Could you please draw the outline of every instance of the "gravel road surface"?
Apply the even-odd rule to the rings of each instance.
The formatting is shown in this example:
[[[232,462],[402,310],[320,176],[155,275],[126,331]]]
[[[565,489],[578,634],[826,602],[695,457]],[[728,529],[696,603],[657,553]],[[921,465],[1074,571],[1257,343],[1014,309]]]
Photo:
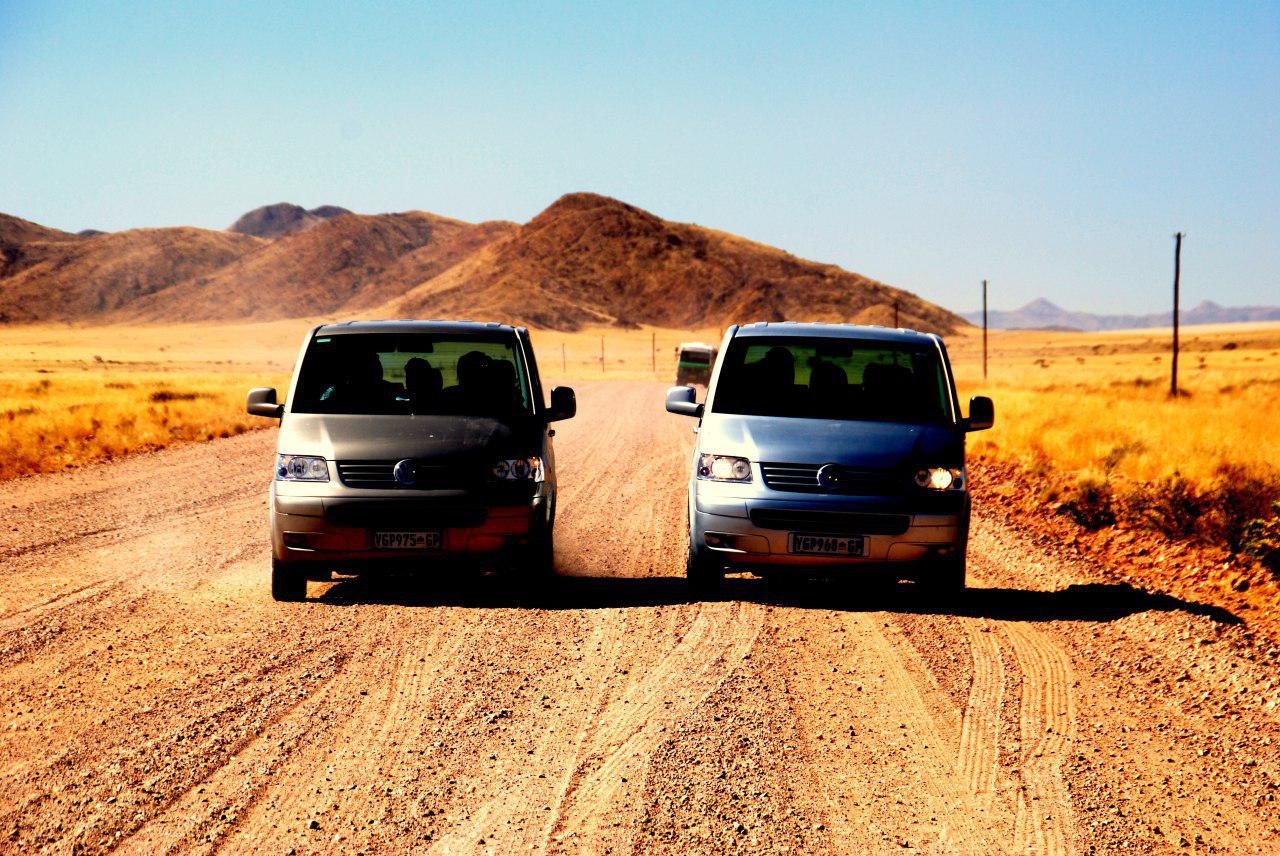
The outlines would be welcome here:
[[[0,485],[0,838],[12,852],[327,851],[556,852],[959,852],[1279,852],[1280,718],[1275,661],[1238,615],[1131,588],[984,510],[975,519],[969,593],[948,604],[927,604],[906,590],[875,596],[851,584],[771,592],[762,581],[734,578],[715,602],[689,601],[683,584],[684,492],[693,422],[663,413],[661,385],[615,381],[579,387],[580,417],[557,427],[561,477],[556,589],[522,600],[496,579],[312,583],[308,602],[282,605],[269,599],[265,495],[275,446],[273,430]]]

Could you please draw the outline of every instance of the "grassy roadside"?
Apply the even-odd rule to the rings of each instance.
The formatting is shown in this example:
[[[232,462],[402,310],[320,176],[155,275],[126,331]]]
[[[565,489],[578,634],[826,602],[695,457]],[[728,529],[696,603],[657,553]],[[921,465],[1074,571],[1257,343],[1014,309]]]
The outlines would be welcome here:
[[[1178,397],[1169,396],[1168,335],[1162,331],[1133,331],[1113,334],[997,333],[990,338],[988,378],[982,379],[980,338],[969,336],[952,344],[961,395],[986,394],[997,400],[997,427],[973,437],[971,449],[983,459],[1016,466],[1040,508],[1060,513],[1087,531],[1153,533],[1170,541],[1222,549],[1280,570],[1280,481],[1280,328],[1274,326],[1194,328],[1184,332]]]
[[[244,395],[249,386],[285,382],[300,337],[285,325],[255,325],[163,328],[75,327],[41,325],[5,328],[0,344],[0,479],[64,469],[182,442],[199,441],[234,435],[264,424],[244,413]]]

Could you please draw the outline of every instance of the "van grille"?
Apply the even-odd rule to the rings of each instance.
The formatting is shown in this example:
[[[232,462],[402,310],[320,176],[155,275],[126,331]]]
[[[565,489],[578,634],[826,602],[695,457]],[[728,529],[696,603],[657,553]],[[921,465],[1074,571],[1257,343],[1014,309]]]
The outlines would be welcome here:
[[[753,509],[750,514],[753,524],[762,528],[798,531],[876,535],[900,535],[910,527],[910,515],[850,512],[768,509]]]
[[[406,489],[394,479],[393,471],[397,461],[337,461],[339,478],[346,487],[369,489]],[[454,466],[416,464],[416,482],[411,489],[420,490],[433,490],[462,488],[467,486],[465,475]]]
[[[388,498],[382,500],[366,499],[326,500],[325,516],[328,521],[338,526],[389,529],[453,528],[458,527],[468,528],[482,525],[487,518],[487,511],[482,507],[470,507],[456,503],[426,502]]]
[[[840,484],[830,488],[819,483],[817,474],[822,465],[781,463],[760,463],[764,484],[771,489],[791,492],[878,496],[889,495],[897,492],[895,479],[884,474],[842,468]]]

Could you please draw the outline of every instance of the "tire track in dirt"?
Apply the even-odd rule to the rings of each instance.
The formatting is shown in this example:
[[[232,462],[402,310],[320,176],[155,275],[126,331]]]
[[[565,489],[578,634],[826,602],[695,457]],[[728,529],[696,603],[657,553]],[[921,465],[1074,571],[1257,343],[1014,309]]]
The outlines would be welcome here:
[[[365,741],[370,730],[381,738],[406,708],[405,700],[419,701],[422,670],[404,668],[402,662],[391,664],[370,653],[386,643],[394,631],[389,615],[385,611],[365,628],[363,648],[344,652],[341,667],[331,672],[322,687],[309,693],[304,701],[287,709],[169,804],[130,838],[128,850],[139,853],[167,852],[219,845],[233,835],[251,834],[253,824],[245,822],[266,796],[286,785],[286,792],[300,799],[306,792],[297,775],[314,775],[316,747],[336,747],[339,751]],[[426,648],[450,658],[467,643],[467,633],[451,634],[447,645],[442,643],[447,629],[439,623],[418,636]],[[364,691],[352,692],[352,685],[376,687],[372,700]],[[393,680],[379,682],[380,671],[392,670]],[[383,716],[371,716],[369,711],[382,711]],[[271,837],[254,845],[264,846]]]
[[[904,647],[895,644],[881,630],[882,623],[863,613],[852,617],[865,627],[865,636],[875,648],[883,670],[886,707],[902,720],[900,727],[906,731],[922,757],[919,771],[927,800],[933,807],[941,822],[940,833],[947,846],[961,850],[992,852],[999,849],[999,837],[992,828],[995,820],[987,805],[973,793],[957,769],[958,734],[948,734],[935,712],[947,705],[941,692],[929,693],[933,698],[926,702],[927,691],[920,677],[926,671],[920,666],[909,668]]]
[[[503,788],[496,794],[490,794],[437,837],[434,849],[441,852],[458,852],[475,846],[475,842],[493,837],[495,830],[502,829],[501,844],[506,851],[544,849],[549,838],[549,822],[544,815],[560,800],[587,732],[586,722],[601,705],[600,697],[610,691],[608,678],[602,677],[625,656],[627,638],[625,616],[601,609],[582,648],[587,652],[576,664],[576,674],[597,676],[588,690],[572,695],[567,704],[539,705],[544,712],[536,735],[531,735],[524,755],[509,752],[494,758],[486,770],[489,779],[510,783],[525,778],[523,785]],[[535,777],[526,776],[533,768],[542,771]],[[512,832],[504,828],[512,822],[517,827]],[[565,733],[575,735],[566,740]]]
[[[973,666],[973,676],[968,699],[964,709],[959,747],[958,769],[961,780],[966,783],[971,793],[989,807],[996,797],[1001,706],[1005,685],[1005,678],[998,636],[989,624],[972,619],[958,619],[969,637]]]
[[[419,776],[407,756],[422,757],[416,731],[406,729],[416,722],[426,727],[433,704],[453,691],[464,651],[491,626],[487,620],[459,628],[453,621],[439,621],[426,632],[413,620],[412,637],[421,636],[422,645],[404,646],[402,632],[415,616],[401,616],[381,607],[376,629],[352,656],[336,687],[342,696],[334,707],[347,712],[326,730],[325,738],[303,746],[279,767],[245,808],[242,820],[224,836],[231,849],[260,852],[283,839],[305,837],[313,820],[318,824],[315,835],[303,839],[308,849],[337,835],[354,842],[358,836],[369,835],[372,820],[381,820],[389,791],[402,790]],[[470,711],[456,706],[453,721],[465,719]],[[435,732],[436,742],[449,736],[448,728]],[[423,829],[397,831],[421,837]],[[437,671],[428,672],[427,651]]]
[[[550,826],[550,837],[560,846],[570,846],[569,835],[598,843],[609,842],[618,847],[616,829],[624,825],[620,816],[637,811],[636,803],[624,799],[624,792],[637,790],[647,761],[669,727],[693,712],[727,677],[753,645],[761,627],[763,612],[757,607],[735,603],[702,603],[692,624],[672,651],[599,712],[581,745],[585,757],[574,770]]]
[[[969,773],[981,781],[988,775],[976,761],[992,755],[984,742],[989,735],[977,726],[999,716],[989,709],[999,704],[999,692],[979,689],[968,717],[970,732],[966,743],[962,712],[932,679],[925,664],[888,620],[888,613],[810,609],[799,612],[780,606],[778,619],[791,635],[779,641],[776,668],[786,670],[791,693],[826,808],[826,817],[843,852],[858,853],[910,847],[947,852],[999,852],[1005,827],[1012,833],[1012,817],[1005,817],[1000,804],[974,792]],[[965,768],[961,744],[973,760]]]
[[[38,572],[6,584],[4,600],[13,610],[0,619],[0,670],[31,658],[52,642],[65,648],[139,610],[143,604],[181,589],[193,589],[261,550],[251,539],[252,525],[246,526],[242,516],[251,513],[260,503],[256,500],[243,500],[229,508],[237,516],[206,523],[196,515],[178,515],[161,528],[142,530],[136,535],[107,544],[76,543],[59,552],[57,559],[45,563]],[[210,555],[203,547],[210,542],[233,545]],[[48,596],[49,580],[65,580],[53,596]]]
[[[27,800],[7,806],[0,816],[0,822],[16,830],[38,830],[52,821],[50,816],[69,803],[77,807],[73,826],[57,830],[77,843],[77,849],[102,849],[102,830],[114,830],[113,841],[131,833],[165,803],[165,791],[185,792],[207,770],[221,765],[227,735],[239,733],[232,745],[275,717],[276,710],[287,710],[298,702],[282,704],[270,698],[260,687],[273,670],[266,670],[243,681],[232,683],[223,692],[187,701],[184,706],[191,718],[173,729],[173,711],[155,707],[135,716],[105,738],[101,733],[96,739],[77,738],[55,756],[43,759],[38,770],[33,763],[7,768],[6,779],[43,780],[45,789],[30,793]],[[297,660],[281,668],[304,668],[321,671],[332,669],[338,657],[322,655]]]
[[[1070,660],[1064,651],[1044,634],[1024,623],[1008,622],[1001,626],[1012,647],[1023,675],[1020,711],[1020,769],[1023,785],[1018,795],[1015,846],[1019,851],[1052,854],[1071,853],[1073,821],[1071,805],[1062,772],[1064,756],[1072,741],[1075,723],[1075,707]]]
[[[305,741],[314,742],[327,730],[335,712],[345,709],[333,678],[339,677],[347,662],[344,658],[319,691],[311,693],[288,708],[201,778],[188,784],[157,814],[149,818],[120,843],[118,852],[138,855],[213,850],[226,838],[244,812],[259,800],[272,778]],[[346,697],[346,710],[355,702]]]

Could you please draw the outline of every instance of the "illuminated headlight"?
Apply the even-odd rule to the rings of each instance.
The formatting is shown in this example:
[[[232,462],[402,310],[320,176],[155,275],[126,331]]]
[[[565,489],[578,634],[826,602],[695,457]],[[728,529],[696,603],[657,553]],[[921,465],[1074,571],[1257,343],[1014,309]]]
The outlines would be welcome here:
[[[318,457],[281,454],[277,456],[276,469],[276,480],[285,481],[300,481],[323,482],[329,481],[329,474],[326,462],[323,458]]]
[[[704,480],[749,483],[752,479],[750,463],[746,458],[708,454],[700,454],[696,477]]]
[[[526,458],[498,460],[493,466],[491,472],[495,479],[506,481],[517,481],[530,480],[536,482],[545,482],[545,469],[541,458],[534,456]]]
[[[918,487],[942,491],[951,489],[958,490],[963,489],[965,485],[965,472],[963,468],[926,468],[919,470],[915,475],[914,480]]]

